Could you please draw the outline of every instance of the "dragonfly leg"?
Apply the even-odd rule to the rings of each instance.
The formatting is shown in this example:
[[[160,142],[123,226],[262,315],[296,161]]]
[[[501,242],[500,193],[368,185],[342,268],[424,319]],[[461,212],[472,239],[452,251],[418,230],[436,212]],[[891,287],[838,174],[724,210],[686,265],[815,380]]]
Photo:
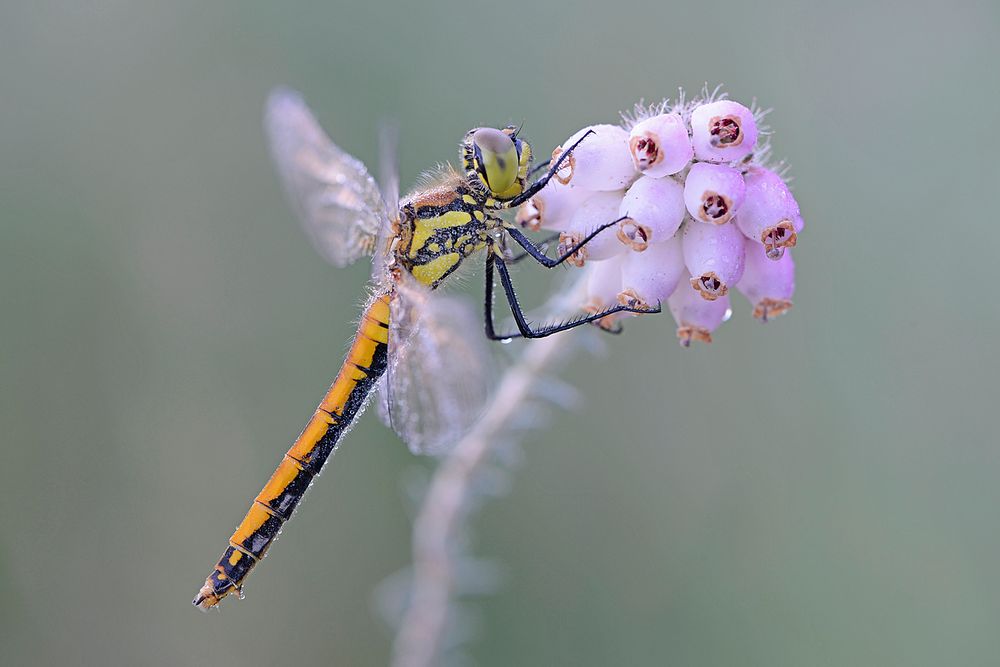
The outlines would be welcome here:
[[[547,250],[550,244],[560,239],[560,233],[556,233],[545,238],[539,243],[531,242],[538,250],[544,254]],[[503,257],[508,264],[515,264],[532,255],[526,250],[516,255],[508,252]]]
[[[486,266],[485,327],[487,337],[492,340],[505,340],[515,338],[541,338],[599,320],[604,317],[620,312],[643,313],[661,313],[660,303],[654,308],[637,308],[624,305],[617,305],[596,313],[584,315],[563,322],[544,325],[533,329],[527,321],[514,289],[506,263],[499,255],[492,253],[488,256]],[[497,334],[495,328],[493,310],[494,267],[499,277],[518,329],[518,333]],[[610,333],[619,333],[621,328],[609,330]]]
[[[553,164],[550,160],[548,169],[545,174],[538,179],[530,186],[517,196],[500,204],[500,208],[512,208],[520,205],[530,199],[548,184],[549,180],[557,173],[562,166],[563,162],[569,158],[575,148],[594,131],[591,129],[564,151],[563,150]]]
[[[544,169],[550,165],[551,160],[547,160],[536,165],[531,169],[529,173],[529,177],[533,177],[540,171]]]
[[[628,217],[624,216],[614,220],[600,225],[580,241],[569,248],[556,258],[550,258],[545,254],[545,250],[535,243],[516,227],[510,226],[505,226],[505,230],[528,254],[545,267],[552,268],[561,264],[572,257],[582,248],[600,233],[616,225]]]

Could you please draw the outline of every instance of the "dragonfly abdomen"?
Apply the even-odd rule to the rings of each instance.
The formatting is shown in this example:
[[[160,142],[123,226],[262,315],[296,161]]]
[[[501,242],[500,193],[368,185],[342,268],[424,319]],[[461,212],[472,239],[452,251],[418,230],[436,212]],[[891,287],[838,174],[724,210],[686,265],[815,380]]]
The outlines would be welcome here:
[[[365,310],[351,348],[336,378],[311,419],[288,451],[230,539],[228,547],[193,603],[204,609],[212,608],[229,593],[241,590],[243,581],[252,569],[262,558],[326,461],[335,450],[340,440],[362,408],[386,368],[387,360],[389,313],[389,293],[374,297]]]

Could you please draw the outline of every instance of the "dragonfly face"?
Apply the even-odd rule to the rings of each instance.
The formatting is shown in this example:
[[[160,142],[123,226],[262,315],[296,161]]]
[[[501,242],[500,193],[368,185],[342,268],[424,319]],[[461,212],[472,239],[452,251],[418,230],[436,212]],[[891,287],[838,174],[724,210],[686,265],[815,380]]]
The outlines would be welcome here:
[[[466,179],[471,187],[502,202],[507,201],[521,194],[526,186],[532,155],[529,144],[517,137],[517,127],[508,126],[501,130],[490,128],[477,128],[469,131],[462,143],[463,164],[466,174]]]

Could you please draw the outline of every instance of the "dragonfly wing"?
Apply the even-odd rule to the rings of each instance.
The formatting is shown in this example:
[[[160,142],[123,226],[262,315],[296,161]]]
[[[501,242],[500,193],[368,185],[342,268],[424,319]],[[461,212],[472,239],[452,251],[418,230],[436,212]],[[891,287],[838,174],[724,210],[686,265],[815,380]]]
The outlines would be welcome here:
[[[382,121],[379,128],[379,177],[382,195],[391,222],[397,222],[399,214],[398,138],[398,125],[388,121]],[[390,237],[396,227],[390,223],[379,228],[373,257],[372,276],[376,282],[383,282],[388,276],[387,270],[391,255]]]
[[[398,155],[399,127],[395,121],[385,120],[379,124],[379,178],[382,188],[382,197],[387,209],[391,215],[398,212],[400,195],[399,190]]]
[[[325,134],[299,94],[288,89],[281,88],[272,92],[266,106],[265,125],[273,158],[287,194],[314,246],[328,261],[337,266],[344,266],[363,256],[372,253],[379,230],[389,225],[386,207],[377,185],[362,163],[339,148]]]
[[[478,418],[489,396],[492,365],[492,357],[480,332],[481,322],[473,308],[464,300],[431,292],[403,271],[403,279],[397,282],[393,299],[390,305],[389,364],[380,400],[380,414],[414,453],[437,455],[447,452]]]

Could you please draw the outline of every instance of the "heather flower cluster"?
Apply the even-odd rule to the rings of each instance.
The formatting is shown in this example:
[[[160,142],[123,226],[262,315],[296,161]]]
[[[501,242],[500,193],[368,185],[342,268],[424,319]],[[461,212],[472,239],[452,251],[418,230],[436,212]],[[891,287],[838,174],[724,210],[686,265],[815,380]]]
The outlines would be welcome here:
[[[734,288],[750,300],[754,316],[763,321],[788,311],[794,289],[794,265],[791,254],[803,225],[799,207],[779,171],[768,166],[770,149],[761,111],[707,91],[695,99],[636,106],[620,125],[600,124],[581,129],[553,152],[553,159],[590,131],[547,187],[518,210],[517,219],[526,228],[559,231],[560,248],[569,249],[602,224],[616,220],[615,226],[600,233],[570,259],[577,267],[592,263],[585,310],[597,313],[616,303],[636,307],[668,306],[677,324],[677,336],[686,347],[693,339],[711,343],[711,334],[730,314],[730,292]],[[623,314],[615,314],[599,324],[611,328]]]

